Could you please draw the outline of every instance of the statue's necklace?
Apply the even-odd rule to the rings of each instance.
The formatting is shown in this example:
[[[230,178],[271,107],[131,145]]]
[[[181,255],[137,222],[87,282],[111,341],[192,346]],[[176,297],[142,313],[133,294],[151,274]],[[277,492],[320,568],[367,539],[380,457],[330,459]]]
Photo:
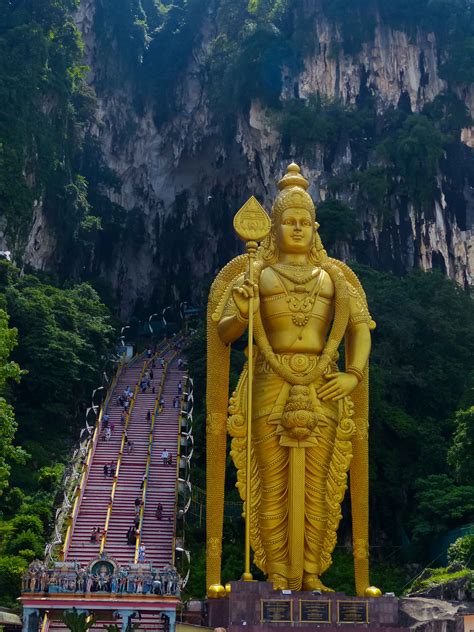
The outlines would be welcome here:
[[[310,266],[300,266],[278,263],[272,266],[276,272],[284,278],[298,285],[304,285],[315,278],[314,271],[314,267]]]

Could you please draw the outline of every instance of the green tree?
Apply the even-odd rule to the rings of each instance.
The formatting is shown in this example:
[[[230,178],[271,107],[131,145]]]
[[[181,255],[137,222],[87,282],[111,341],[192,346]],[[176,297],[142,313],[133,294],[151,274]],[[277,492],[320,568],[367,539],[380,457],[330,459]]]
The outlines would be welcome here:
[[[5,547],[8,554],[20,556],[20,552],[26,550],[34,552],[34,557],[39,558],[43,558],[44,544],[44,539],[31,529],[28,529],[24,531],[8,540]]]
[[[454,471],[457,482],[468,481],[474,481],[474,465],[473,461],[474,447],[474,406],[469,407],[471,408],[457,412],[455,418],[455,428],[452,440],[452,444],[448,453],[448,461]]]
[[[110,351],[113,330],[108,310],[101,302],[96,292],[87,283],[64,289],[42,283],[34,276],[20,276],[18,270],[10,265],[6,265],[4,280],[5,296],[11,318],[19,332],[19,344],[15,352],[17,360],[24,365],[28,372],[18,390],[17,414],[21,417],[21,432],[23,437],[36,441],[41,431],[48,428],[50,424],[59,425],[60,433],[67,436],[71,425],[95,386],[103,364],[103,359]],[[50,456],[47,452],[44,457],[49,460]],[[40,467],[48,464],[39,462]]]
[[[45,466],[39,471],[38,476],[38,484],[40,488],[48,492],[51,492],[56,489],[60,482],[64,473],[64,464],[58,463],[53,466]]]
[[[361,226],[358,220],[356,211],[337,199],[328,199],[321,203],[317,209],[317,215],[318,223],[322,224],[320,231],[324,247],[330,251],[339,242],[350,242],[357,234],[361,230]]]
[[[448,551],[448,560],[450,564],[459,563],[474,570],[474,535],[467,535],[457,539],[454,543],[449,546]]]
[[[402,278],[354,266],[367,294],[370,311],[378,326],[372,333],[373,343],[370,366],[370,461],[372,529],[385,534],[391,542],[398,543],[409,533],[422,543],[424,530],[451,528],[462,523],[454,508],[455,499],[468,493],[465,489],[460,491],[448,473],[447,454],[453,429],[453,417],[470,388],[474,347],[474,305],[471,298],[458,286],[438,273],[418,273]],[[430,511],[428,497],[431,492],[435,498],[434,480],[427,488],[422,485],[430,476],[441,476],[437,502],[453,509],[446,521],[440,511],[440,519],[437,523]],[[424,499],[422,512],[420,506],[420,498]],[[442,482],[446,483],[446,495]]]
[[[458,485],[446,474],[434,474],[423,479],[419,479],[416,484],[416,494],[415,499],[417,510],[413,514],[411,521],[415,540],[422,543],[429,544],[433,538],[457,526],[474,520],[474,485]]]
[[[25,455],[21,448],[15,447],[13,441],[17,428],[13,408],[7,401],[6,397],[9,391],[9,381],[19,382],[21,371],[18,364],[9,359],[10,355],[17,344],[17,330],[8,326],[9,318],[5,310],[0,308],[0,497],[8,486],[11,463],[23,460]]]
[[[31,217],[33,200],[41,198],[45,187],[60,171],[59,165],[68,159],[68,126],[74,117],[74,111],[70,104],[71,95],[82,81],[78,62],[82,51],[78,31],[74,24],[72,13],[76,4],[74,0],[40,0],[34,3],[2,3],[0,7],[0,56],[2,60],[0,71],[0,100],[2,104],[2,115],[0,127],[0,202],[3,212],[8,219],[7,228],[8,233],[14,235],[25,230]],[[54,116],[47,112],[44,105],[47,100],[53,105]]]
[[[17,604],[16,599],[20,592],[22,575],[27,569],[27,562],[23,557],[7,555],[5,556],[0,556],[0,600],[2,604],[11,607]]]
[[[423,208],[432,202],[436,189],[436,176],[438,163],[444,152],[446,139],[426,116],[418,114],[413,114],[406,119],[400,129],[395,133],[394,137],[387,138],[378,148],[380,155],[391,162],[395,170],[395,174],[401,177],[403,185],[401,192],[413,199]]]
[[[14,517],[8,524],[11,531],[12,536],[18,535],[25,531],[30,531],[38,536],[42,536],[44,532],[44,527],[40,519],[36,515],[32,514],[21,514]]]
[[[0,589],[0,603],[9,606],[19,587],[17,579],[25,563],[42,557],[46,538],[51,528],[55,500],[64,469],[63,461],[67,458],[73,431],[77,426],[77,418],[101,374],[105,358],[110,350],[113,330],[108,311],[92,288],[85,284],[63,288],[44,283],[34,276],[21,276],[16,268],[5,261],[0,261],[0,305],[8,308],[16,325],[15,329],[9,329],[6,311],[0,308],[0,429],[0,491],[6,490],[0,501],[1,516],[5,519],[0,525],[0,573],[16,576],[8,589]],[[16,426],[12,408],[5,398],[14,399],[19,426],[18,439],[29,452],[12,446]],[[9,353],[27,364],[26,382],[17,383],[21,372],[17,363],[9,360]],[[6,488],[11,468],[12,487]]]

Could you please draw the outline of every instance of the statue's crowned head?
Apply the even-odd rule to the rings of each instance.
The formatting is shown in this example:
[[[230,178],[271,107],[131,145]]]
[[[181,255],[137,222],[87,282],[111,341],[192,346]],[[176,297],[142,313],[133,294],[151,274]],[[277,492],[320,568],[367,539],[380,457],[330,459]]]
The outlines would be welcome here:
[[[309,254],[309,258],[312,263],[319,265],[327,255],[323,248],[318,232],[319,224],[315,221],[316,209],[311,197],[307,192],[310,183],[304,178],[298,165],[292,162],[288,167],[285,174],[278,183],[279,192],[273,204],[271,217],[272,221],[271,231],[263,242],[260,251],[261,258],[268,264],[272,264],[278,261],[280,255],[278,243],[278,233],[282,223],[285,211],[306,211],[313,227]]]
[[[312,220],[315,221],[315,206],[307,190],[309,183],[301,174],[300,166],[292,162],[288,167],[286,173],[278,183],[279,192],[274,202],[272,209],[272,221],[275,226],[281,221],[281,217],[284,211],[291,208],[298,208],[307,210],[311,216]]]

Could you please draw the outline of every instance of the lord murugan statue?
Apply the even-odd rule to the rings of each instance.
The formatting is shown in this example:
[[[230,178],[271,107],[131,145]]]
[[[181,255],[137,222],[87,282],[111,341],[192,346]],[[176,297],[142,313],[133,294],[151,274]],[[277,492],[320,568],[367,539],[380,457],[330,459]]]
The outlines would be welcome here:
[[[368,553],[368,362],[373,324],[360,281],[347,265],[328,256],[320,240],[315,205],[307,192],[308,182],[293,162],[278,184],[279,192],[273,204],[268,235],[255,245],[253,278],[249,278],[247,255],[238,256],[221,270],[211,288],[208,306],[207,441],[207,581],[210,597],[219,595],[227,432],[232,437],[231,454],[237,470],[237,486],[244,504],[254,564],[265,573],[276,589],[326,591],[320,576],[329,568],[341,514],[341,505],[347,486],[347,476],[350,471],[353,548],[357,595],[363,595],[369,586]],[[228,402],[228,381],[231,344],[246,332],[250,316],[253,322],[252,379],[250,384],[248,361]],[[251,435],[247,453],[247,402],[251,401]],[[338,367],[342,344],[344,348],[344,371]]]

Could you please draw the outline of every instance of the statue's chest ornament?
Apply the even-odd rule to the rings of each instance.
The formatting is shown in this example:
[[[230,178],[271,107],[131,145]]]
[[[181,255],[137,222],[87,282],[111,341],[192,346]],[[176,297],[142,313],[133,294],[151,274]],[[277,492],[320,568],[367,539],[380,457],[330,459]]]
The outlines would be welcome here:
[[[316,277],[313,268],[310,269],[282,264],[276,264],[273,268],[279,277],[282,285],[285,291],[287,304],[292,316],[292,322],[298,327],[304,327],[308,322],[315,302],[321,290],[323,276],[320,268]],[[308,285],[312,281],[316,281],[312,289],[308,289]],[[291,288],[288,288],[287,283],[289,281],[295,285]]]
[[[285,298],[292,313],[292,321],[296,326],[301,327],[305,326],[309,322],[309,317],[315,301],[315,297],[308,296],[300,299],[290,295]]]

